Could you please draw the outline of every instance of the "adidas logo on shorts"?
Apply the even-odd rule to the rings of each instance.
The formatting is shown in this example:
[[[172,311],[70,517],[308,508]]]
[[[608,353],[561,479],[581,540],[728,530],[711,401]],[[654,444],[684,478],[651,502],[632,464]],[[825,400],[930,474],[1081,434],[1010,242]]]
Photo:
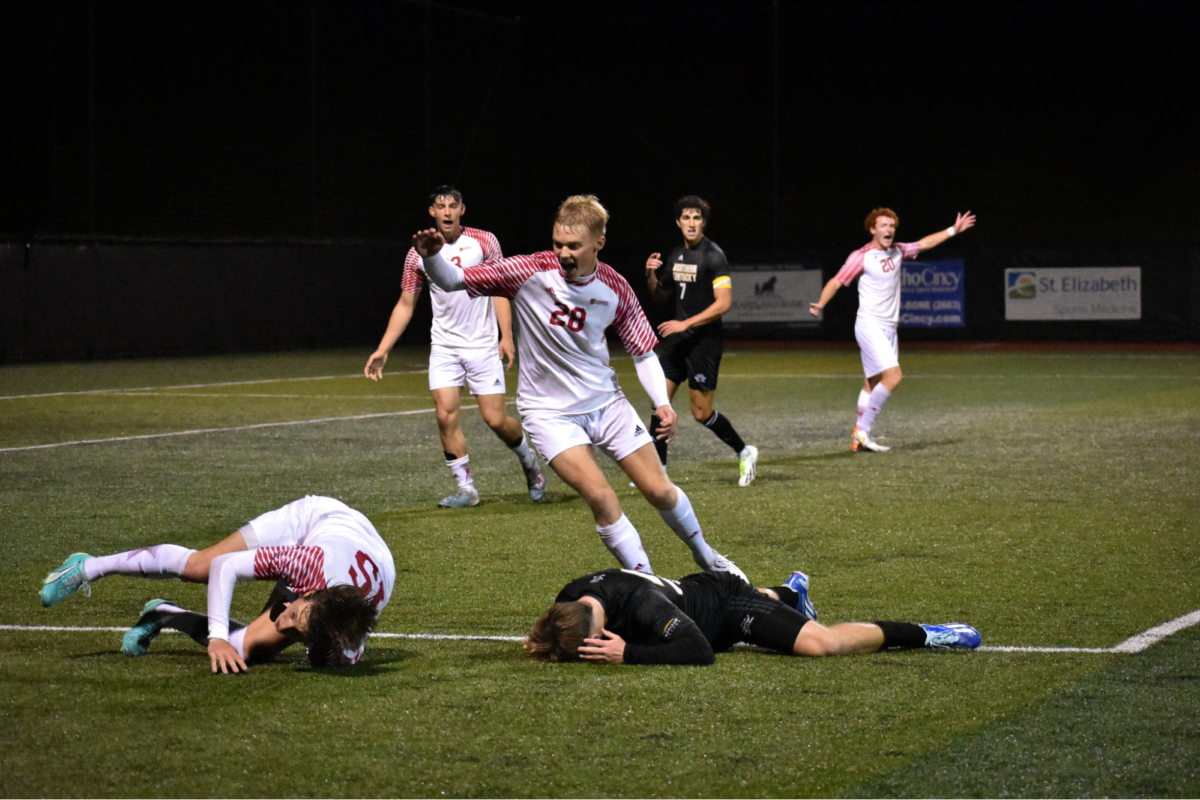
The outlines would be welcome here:
[[[639,436],[645,433],[644,429],[639,425],[635,424],[635,427],[633,433],[634,436]]]

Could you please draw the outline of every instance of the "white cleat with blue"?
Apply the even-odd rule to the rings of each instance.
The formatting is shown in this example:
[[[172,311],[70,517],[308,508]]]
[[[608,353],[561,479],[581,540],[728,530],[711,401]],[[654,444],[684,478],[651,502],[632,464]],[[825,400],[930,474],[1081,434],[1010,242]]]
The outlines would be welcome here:
[[[925,646],[933,648],[951,648],[974,649],[981,645],[981,636],[977,630],[967,625],[958,623],[949,623],[937,625],[919,625],[926,631],[927,635]]]
[[[477,506],[480,502],[480,495],[473,485],[460,487],[456,494],[447,497],[438,502],[438,506],[442,508],[467,508]]]

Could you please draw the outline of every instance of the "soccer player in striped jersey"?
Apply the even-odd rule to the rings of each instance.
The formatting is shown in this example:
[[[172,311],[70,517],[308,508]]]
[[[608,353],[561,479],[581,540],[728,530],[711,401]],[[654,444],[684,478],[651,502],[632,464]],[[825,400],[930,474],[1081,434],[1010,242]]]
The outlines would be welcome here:
[[[816,621],[817,613],[808,596],[809,580],[806,574],[795,571],[781,586],[759,589],[725,575],[702,573],[674,580],[623,570],[608,570],[581,577],[567,585],[533,627],[523,646],[535,660],[562,662],[586,660],[602,663],[706,665],[713,663],[715,654],[743,642],[790,655],[815,657],[864,654],[892,648],[977,648],[981,642],[977,630],[961,623],[922,625],[904,622],[842,623],[827,627]]]
[[[477,506],[481,499],[473,480],[466,440],[458,419],[464,382],[476,398],[481,416],[495,434],[517,457],[524,473],[530,498],[536,501],[544,496],[545,480],[536,456],[528,445],[519,421],[506,413],[504,357],[512,367],[514,352],[510,308],[507,298],[468,297],[465,293],[448,293],[431,284],[433,317],[428,378],[446,463],[457,484],[456,492],[440,501],[439,507],[462,508]],[[438,187],[430,196],[429,212],[446,242],[445,257],[462,267],[503,257],[498,240],[489,232],[461,225],[461,219],[466,209],[458,189],[446,185]],[[402,292],[377,350],[370,356],[363,373],[373,380],[380,380],[389,352],[410,323],[421,288],[428,283],[419,255],[410,248],[405,261],[402,280]]]
[[[652,349],[658,341],[627,281],[597,257],[604,245],[608,213],[594,196],[573,196],[560,205],[553,228],[553,249],[531,255],[503,258],[464,269],[443,257],[444,235],[434,228],[416,233],[413,241],[430,279],[446,291],[465,290],[471,296],[498,296],[510,299],[519,329],[518,407],[528,436],[556,473],[587,500],[603,542],[624,568],[653,572],[641,540],[595,460],[591,447],[597,446],[623,469],[665,522],[690,547],[694,559],[704,570],[730,572],[745,579],[738,567],[707,545],[689,498],[668,480],[654,451],[652,435],[623,394],[609,360],[605,331],[611,325],[632,357],[640,382],[651,398],[661,422],[655,435],[668,440],[675,435],[677,419],[670,405],[663,371]]]
[[[852,433],[851,450],[882,452],[891,449],[872,440],[871,431],[877,415],[902,380],[898,359],[898,327],[900,304],[902,261],[941,244],[953,236],[974,226],[976,217],[969,212],[958,214],[954,225],[911,243],[894,243],[899,216],[890,208],[875,208],[865,219],[864,226],[873,238],[870,242],[852,253],[837,274],[826,284],[818,301],[810,304],[810,313],[817,317],[840,288],[859,278],[859,303],[855,331],[866,378],[858,399],[857,422]]]
[[[40,594],[44,606],[52,606],[81,589],[90,596],[90,583],[114,575],[159,579],[173,578],[208,584],[207,614],[193,613],[162,599],[148,602],[139,621],[125,636],[122,650],[128,655],[142,655],[163,627],[181,630],[208,649],[213,673],[244,672],[248,661],[268,659],[295,642],[305,642],[310,662],[321,667],[355,664],[363,652],[367,635],[390,598],[395,579],[395,566],[389,549],[365,515],[330,497],[308,496],[252,520],[218,544],[199,551],[168,543],[102,557],[76,553],[44,579]],[[278,581],[276,591],[261,614],[246,626],[229,619],[235,583],[248,580]]]
[[[714,400],[723,348],[722,316],[730,309],[732,302],[732,285],[728,263],[723,250],[704,234],[711,206],[699,196],[684,196],[675,203],[676,223],[683,235],[684,244],[675,248],[664,264],[660,253],[651,254],[646,263],[647,286],[656,302],[663,303],[674,293],[676,318],[662,323],[657,330],[663,339],[658,351],[667,380],[668,394],[672,400],[679,385],[686,379],[689,387],[691,412],[695,420],[704,425],[733,450],[739,460],[739,486],[747,486],[755,479],[758,449],[745,443],[728,419],[714,409]],[[655,445],[661,462],[666,468],[668,451],[666,441],[658,440]]]

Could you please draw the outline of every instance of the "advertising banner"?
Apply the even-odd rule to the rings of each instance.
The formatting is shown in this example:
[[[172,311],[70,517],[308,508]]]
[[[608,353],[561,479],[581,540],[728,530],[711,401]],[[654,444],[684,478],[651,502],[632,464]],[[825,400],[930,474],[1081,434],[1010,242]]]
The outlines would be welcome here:
[[[793,324],[816,325],[820,321],[809,314],[809,304],[819,300],[822,287],[821,270],[802,268],[798,265],[779,265],[752,267],[739,265],[731,270],[733,300],[731,309],[722,317],[725,324]]]
[[[900,327],[965,327],[964,282],[964,265],[962,260],[942,260],[938,261],[902,261]]]
[[[1085,268],[1055,268],[1005,269],[1005,318],[1010,321],[1053,320],[1141,320],[1141,267],[1089,267]]]

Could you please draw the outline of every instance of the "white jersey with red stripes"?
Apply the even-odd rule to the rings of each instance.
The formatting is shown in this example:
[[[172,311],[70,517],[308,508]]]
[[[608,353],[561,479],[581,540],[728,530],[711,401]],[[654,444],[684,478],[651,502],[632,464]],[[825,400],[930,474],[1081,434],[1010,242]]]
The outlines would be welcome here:
[[[300,594],[337,585],[351,585],[359,587],[377,613],[387,604],[394,586],[395,566],[389,549],[365,515],[335,499],[321,496],[308,496],[256,518],[249,523],[256,541],[282,543],[261,546],[254,550],[254,573],[257,580],[286,580],[290,589]]]
[[[921,251],[918,243],[898,243],[885,250],[878,249],[872,242],[851,254],[834,278],[846,287],[857,277],[859,281],[859,305],[858,314],[896,328],[899,320],[901,279],[901,265],[904,258],[914,259]]]
[[[418,295],[423,286],[430,286],[433,317],[431,332],[431,343],[436,346],[458,349],[496,348],[498,344],[497,324],[494,307],[490,298],[469,296],[464,292],[446,292],[430,282],[425,274],[421,258],[411,247],[406,256],[402,280],[402,291]],[[502,258],[501,248],[496,237],[492,233],[464,226],[460,235],[454,242],[446,243],[441,251],[447,260],[463,268],[477,265],[483,262]]]
[[[565,414],[587,413],[605,406],[622,396],[615,371],[610,366],[605,330],[613,325],[626,349],[633,357],[651,353],[658,340],[628,282],[608,265],[598,262],[594,273],[583,279],[568,282],[555,255],[548,250],[533,255],[509,257],[463,270],[468,293],[472,296],[500,296],[510,299],[519,333],[517,343],[519,356],[518,407],[521,412],[546,411]]]

